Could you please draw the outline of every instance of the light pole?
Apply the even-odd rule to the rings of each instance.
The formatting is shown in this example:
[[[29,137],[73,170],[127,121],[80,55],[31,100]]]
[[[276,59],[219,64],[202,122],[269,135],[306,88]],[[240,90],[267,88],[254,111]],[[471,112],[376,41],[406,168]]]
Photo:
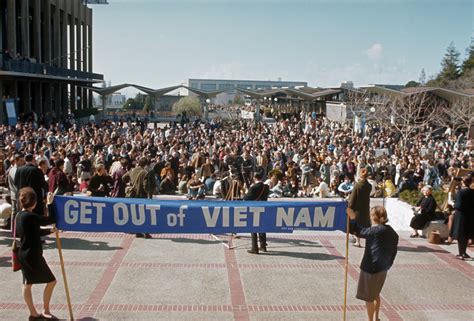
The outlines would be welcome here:
[[[204,117],[205,121],[208,121],[209,115],[209,105],[211,101],[208,97],[206,100],[206,102],[204,112]]]

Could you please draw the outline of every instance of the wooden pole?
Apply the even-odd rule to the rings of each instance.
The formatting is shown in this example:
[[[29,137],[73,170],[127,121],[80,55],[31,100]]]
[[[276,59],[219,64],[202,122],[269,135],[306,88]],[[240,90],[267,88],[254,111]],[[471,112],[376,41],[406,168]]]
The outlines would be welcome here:
[[[66,296],[69,313],[70,320],[74,320],[71,301],[70,296],[68,284],[66,274],[63,257],[62,252],[61,241],[60,239],[58,230],[56,228],[55,234],[56,238],[57,246],[60,262],[63,279]]]
[[[346,321],[347,301],[347,295],[348,275],[348,267],[349,263],[348,259],[349,253],[349,235],[350,219],[349,215],[347,215],[346,224],[346,248],[345,263],[345,267],[344,288],[344,293],[343,314],[343,321]]]

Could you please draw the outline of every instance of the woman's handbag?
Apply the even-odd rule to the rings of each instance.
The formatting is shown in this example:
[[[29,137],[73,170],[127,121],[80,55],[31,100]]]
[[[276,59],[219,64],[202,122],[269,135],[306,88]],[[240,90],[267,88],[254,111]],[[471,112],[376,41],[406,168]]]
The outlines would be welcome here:
[[[14,220],[13,225],[13,234],[12,253],[12,268],[14,272],[19,271],[21,268],[21,264],[19,260],[19,247],[17,246],[16,235],[16,220]]]

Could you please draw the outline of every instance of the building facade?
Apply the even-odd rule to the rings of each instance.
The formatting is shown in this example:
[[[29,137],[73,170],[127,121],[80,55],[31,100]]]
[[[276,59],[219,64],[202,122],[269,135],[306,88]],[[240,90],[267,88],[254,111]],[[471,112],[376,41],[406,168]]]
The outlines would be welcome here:
[[[93,29],[92,22],[92,10],[86,6],[82,0],[1,0],[0,6],[0,96],[2,100],[0,116],[0,122],[4,123],[6,118],[5,100],[15,100],[15,108],[18,116],[25,116],[35,112],[38,116],[45,115],[58,118],[64,116],[70,111],[90,108],[93,104],[93,94],[86,88],[104,79],[102,75],[93,73],[92,46]]]
[[[214,99],[214,103],[221,104],[228,104],[232,102],[236,94],[236,88],[255,90],[256,91],[277,88],[293,88],[303,86],[307,86],[307,82],[295,81],[273,81],[251,80],[234,80],[212,79],[188,79],[188,86],[199,90],[208,91],[226,90],[226,92],[220,94]]]

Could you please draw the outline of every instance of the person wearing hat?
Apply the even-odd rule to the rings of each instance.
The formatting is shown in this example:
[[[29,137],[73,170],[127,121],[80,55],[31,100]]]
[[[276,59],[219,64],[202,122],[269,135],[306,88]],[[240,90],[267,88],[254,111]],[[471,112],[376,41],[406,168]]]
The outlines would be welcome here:
[[[36,195],[36,205],[32,211],[38,215],[44,216],[45,212],[44,200],[44,196],[48,188],[47,184],[44,177],[44,173],[36,166],[35,161],[33,154],[25,154],[25,165],[18,167],[18,168],[15,174],[14,183],[16,187],[17,191],[25,187],[31,187],[35,191]]]

